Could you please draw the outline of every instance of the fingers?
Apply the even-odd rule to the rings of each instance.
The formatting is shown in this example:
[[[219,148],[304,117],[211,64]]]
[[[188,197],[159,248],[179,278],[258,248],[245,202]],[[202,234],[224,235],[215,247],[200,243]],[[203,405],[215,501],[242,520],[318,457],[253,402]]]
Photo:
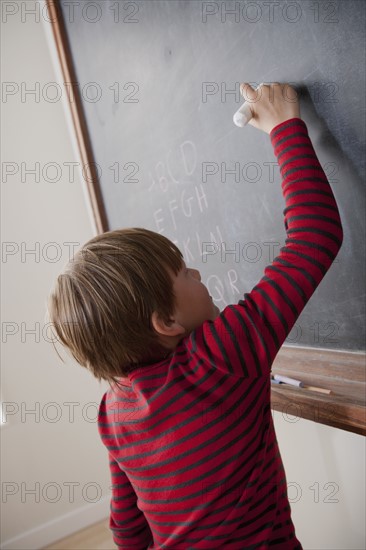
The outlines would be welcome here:
[[[290,84],[286,83],[273,82],[269,83],[263,83],[259,84],[255,89],[249,83],[245,82],[240,84],[240,92],[246,101],[252,101],[258,99],[258,90],[261,91],[260,89],[263,88],[269,93],[281,90],[286,92],[288,94],[288,98],[294,100],[297,96],[297,92]]]
[[[289,84],[285,84],[283,87],[283,89],[286,99],[290,100],[288,101],[296,102],[298,99],[298,94],[295,88],[293,87]]]
[[[257,98],[257,94],[256,89],[255,89],[248,83],[241,83],[240,86],[240,92],[244,99],[248,101],[249,100],[253,100]]]
[[[273,86],[284,86],[277,82],[273,83],[263,83],[259,84],[256,88],[253,88],[249,83],[245,82],[240,84],[240,92],[246,101],[250,101],[257,100],[258,98],[258,90],[263,87],[268,88],[268,89]]]

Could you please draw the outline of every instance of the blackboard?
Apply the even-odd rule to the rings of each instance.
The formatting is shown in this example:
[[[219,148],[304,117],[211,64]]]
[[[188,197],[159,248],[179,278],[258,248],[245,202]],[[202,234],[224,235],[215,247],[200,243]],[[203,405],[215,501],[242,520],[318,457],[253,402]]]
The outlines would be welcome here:
[[[61,6],[70,45],[108,220],[105,230],[131,226],[148,228],[163,233],[181,248],[188,265],[199,267],[204,282],[220,308],[237,301],[257,283],[265,267],[278,253],[286,238],[282,215],[284,204],[280,186],[280,175],[268,135],[249,126],[241,130],[233,125],[232,116],[242,102],[239,93],[239,82],[290,82],[301,96],[301,112],[319,159],[328,177],[339,205],[344,229],[343,246],[335,262],[299,318],[286,343],[293,345],[362,351],[365,343],[365,62],[365,2],[359,1],[243,2],[160,1],[154,0],[123,2],[62,2]]]

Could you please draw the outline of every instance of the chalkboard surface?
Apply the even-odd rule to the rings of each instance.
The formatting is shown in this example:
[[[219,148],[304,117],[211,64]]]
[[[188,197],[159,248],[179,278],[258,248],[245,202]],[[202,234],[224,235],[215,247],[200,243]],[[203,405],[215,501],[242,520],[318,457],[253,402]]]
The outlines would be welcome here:
[[[101,186],[110,229],[132,226],[148,228],[163,233],[181,248],[188,265],[199,267],[204,282],[220,308],[237,301],[257,283],[265,267],[278,253],[286,238],[283,222],[284,203],[281,191],[279,170],[268,135],[249,126],[241,130],[233,125],[232,116],[241,104],[239,82],[291,82],[301,96],[301,115],[307,125],[312,142],[337,198],[344,227],[344,243],[339,255],[289,335],[286,343],[315,347],[354,350],[364,349],[365,339],[365,186],[365,3],[361,1],[302,2],[219,2],[146,0],[127,2],[61,2]]]

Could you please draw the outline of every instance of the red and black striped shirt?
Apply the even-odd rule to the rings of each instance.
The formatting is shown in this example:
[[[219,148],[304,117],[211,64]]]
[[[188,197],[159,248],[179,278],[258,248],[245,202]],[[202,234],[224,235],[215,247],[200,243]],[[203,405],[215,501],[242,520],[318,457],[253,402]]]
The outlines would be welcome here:
[[[300,118],[293,118],[276,126],[269,134],[283,179],[282,188],[286,204],[285,214],[286,243],[256,286],[238,304],[227,306],[215,321],[207,321],[179,343],[173,356],[166,360],[134,371],[121,381],[125,389],[105,392],[100,406],[98,422],[101,438],[109,453],[112,488],[110,526],[118,549],[168,549],[181,550],[229,548],[235,550],[263,550],[271,547],[280,550],[302,550],[292,522],[285,474],[275,434],[270,405],[270,370],[275,357],[299,315],[336,257],[343,238],[339,212],[330,185],[314,151],[305,123]]]

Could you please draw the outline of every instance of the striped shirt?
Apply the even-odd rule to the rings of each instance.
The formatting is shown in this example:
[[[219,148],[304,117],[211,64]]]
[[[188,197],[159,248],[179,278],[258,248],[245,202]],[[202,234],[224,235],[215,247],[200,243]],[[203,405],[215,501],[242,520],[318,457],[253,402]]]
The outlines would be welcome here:
[[[336,257],[343,237],[338,208],[329,183],[314,151],[305,122],[293,117],[272,129],[270,137],[283,179],[282,189],[286,204],[284,212],[287,237],[285,245],[254,288],[237,304],[227,306],[215,321],[207,321],[180,342],[172,356],[163,361],[137,369],[121,381],[125,389],[108,390],[101,400],[98,422],[100,436],[108,451],[112,483],[110,526],[118,549],[163,549],[186,550],[202,549],[263,550],[271,547],[280,550],[302,550],[292,522],[285,474],[275,434],[270,404],[270,373],[273,360],[301,312]]]

